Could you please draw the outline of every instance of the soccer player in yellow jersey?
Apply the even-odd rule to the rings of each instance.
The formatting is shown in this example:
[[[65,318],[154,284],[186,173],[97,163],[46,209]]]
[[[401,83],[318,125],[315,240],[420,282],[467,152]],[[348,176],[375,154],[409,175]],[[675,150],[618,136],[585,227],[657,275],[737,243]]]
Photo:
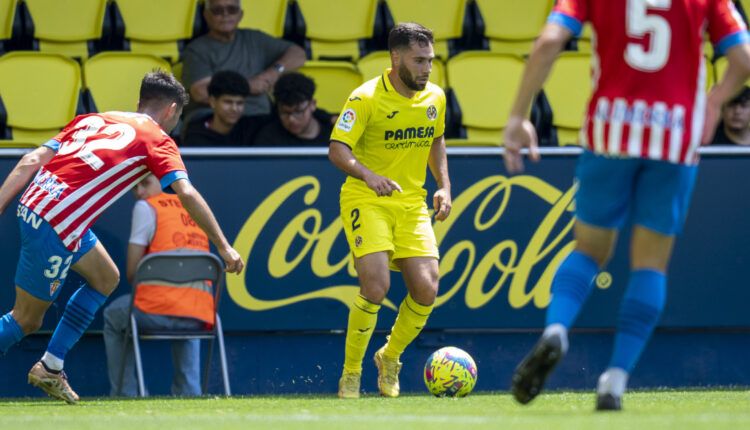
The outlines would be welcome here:
[[[347,239],[353,254],[360,283],[360,294],[350,308],[343,374],[339,383],[339,398],[359,398],[362,362],[377,319],[378,310],[390,287],[390,269],[402,272],[408,290],[386,344],[376,352],[374,358],[378,371],[378,386],[382,396],[397,397],[400,390],[398,376],[401,366],[399,359],[407,345],[413,341],[423,328],[431,312],[438,289],[438,250],[425,199],[426,191],[423,187],[428,165],[438,185],[433,200],[436,221],[446,220],[451,210],[451,197],[444,138],[446,100],[442,89],[428,81],[434,56],[432,32],[418,23],[398,24],[390,33],[388,39],[392,67],[353,91],[344,107],[331,136],[328,156],[334,165],[348,174],[340,195],[341,214]]]

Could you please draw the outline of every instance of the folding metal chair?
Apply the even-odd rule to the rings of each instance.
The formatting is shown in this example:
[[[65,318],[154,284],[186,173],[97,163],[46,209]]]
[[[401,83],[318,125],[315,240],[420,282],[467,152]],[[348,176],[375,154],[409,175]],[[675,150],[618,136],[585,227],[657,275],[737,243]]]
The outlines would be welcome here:
[[[145,388],[139,340],[173,340],[210,339],[208,354],[205,365],[202,389],[204,394],[207,390],[214,340],[218,340],[222,375],[225,395],[231,395],[227,366],[226,354],[221,321],[217,311],[224,278],[223,263],[220,259],[211,253],[198,251],[171,251],[149,254],[142,259],[137,267],[129,316],[130,323],[126,330],[125,347],[126,355],[131,339],[133,342],[139,397],[145,397]],[[195,331],[140,331],[133,311],[133,305],[139,285],[145,282],[155,282],[162,281],[179,284],[204,280],[211,281],[214,291],[215,324],[211,330]],[[122,387],[124,377],[125,361],[124,359],[120,369],[119,386]]]

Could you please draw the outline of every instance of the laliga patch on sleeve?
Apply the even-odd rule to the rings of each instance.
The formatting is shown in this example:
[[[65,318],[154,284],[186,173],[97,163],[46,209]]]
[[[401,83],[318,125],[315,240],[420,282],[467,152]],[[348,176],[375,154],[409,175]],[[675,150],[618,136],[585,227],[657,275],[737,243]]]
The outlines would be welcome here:
[[[356,112],[352,109],[346,109],[341,115],[337,125],[337,128],[346,132],[351,131],[356,120]]]

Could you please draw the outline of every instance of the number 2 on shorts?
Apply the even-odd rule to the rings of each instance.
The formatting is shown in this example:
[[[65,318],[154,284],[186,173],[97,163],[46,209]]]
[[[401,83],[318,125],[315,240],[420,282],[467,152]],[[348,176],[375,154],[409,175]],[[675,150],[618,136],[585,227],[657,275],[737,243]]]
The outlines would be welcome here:
[[[352,223],[352,231],[354,231],[361,227],[360,223],[359,225],[359,220],[360,212],[358,208],[356,208],[351,211]]]

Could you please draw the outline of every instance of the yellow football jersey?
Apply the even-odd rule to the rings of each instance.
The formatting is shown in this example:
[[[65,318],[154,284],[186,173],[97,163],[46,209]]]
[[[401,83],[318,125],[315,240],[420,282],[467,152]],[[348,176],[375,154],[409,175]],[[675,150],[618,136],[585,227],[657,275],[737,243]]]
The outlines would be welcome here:
[[[365,83],[353,91],[345,105],[331,135],[331,139],[347,144],[361,163],[374,172],[394,180],[401,186],[403,193],[394,193],[395,197],[425,196],[427,192],[423,189],[431,145],[434,139],[443,135],[445,127],[446,98],[442,88],[429,82],[424,90],[418,92],[411,98],[404,97],[393,88],[388,76],[390,69],[386,69],[382,75]],[[342,195],[358,195],[377,196],[362,180],[349,176],[342,187]]]

